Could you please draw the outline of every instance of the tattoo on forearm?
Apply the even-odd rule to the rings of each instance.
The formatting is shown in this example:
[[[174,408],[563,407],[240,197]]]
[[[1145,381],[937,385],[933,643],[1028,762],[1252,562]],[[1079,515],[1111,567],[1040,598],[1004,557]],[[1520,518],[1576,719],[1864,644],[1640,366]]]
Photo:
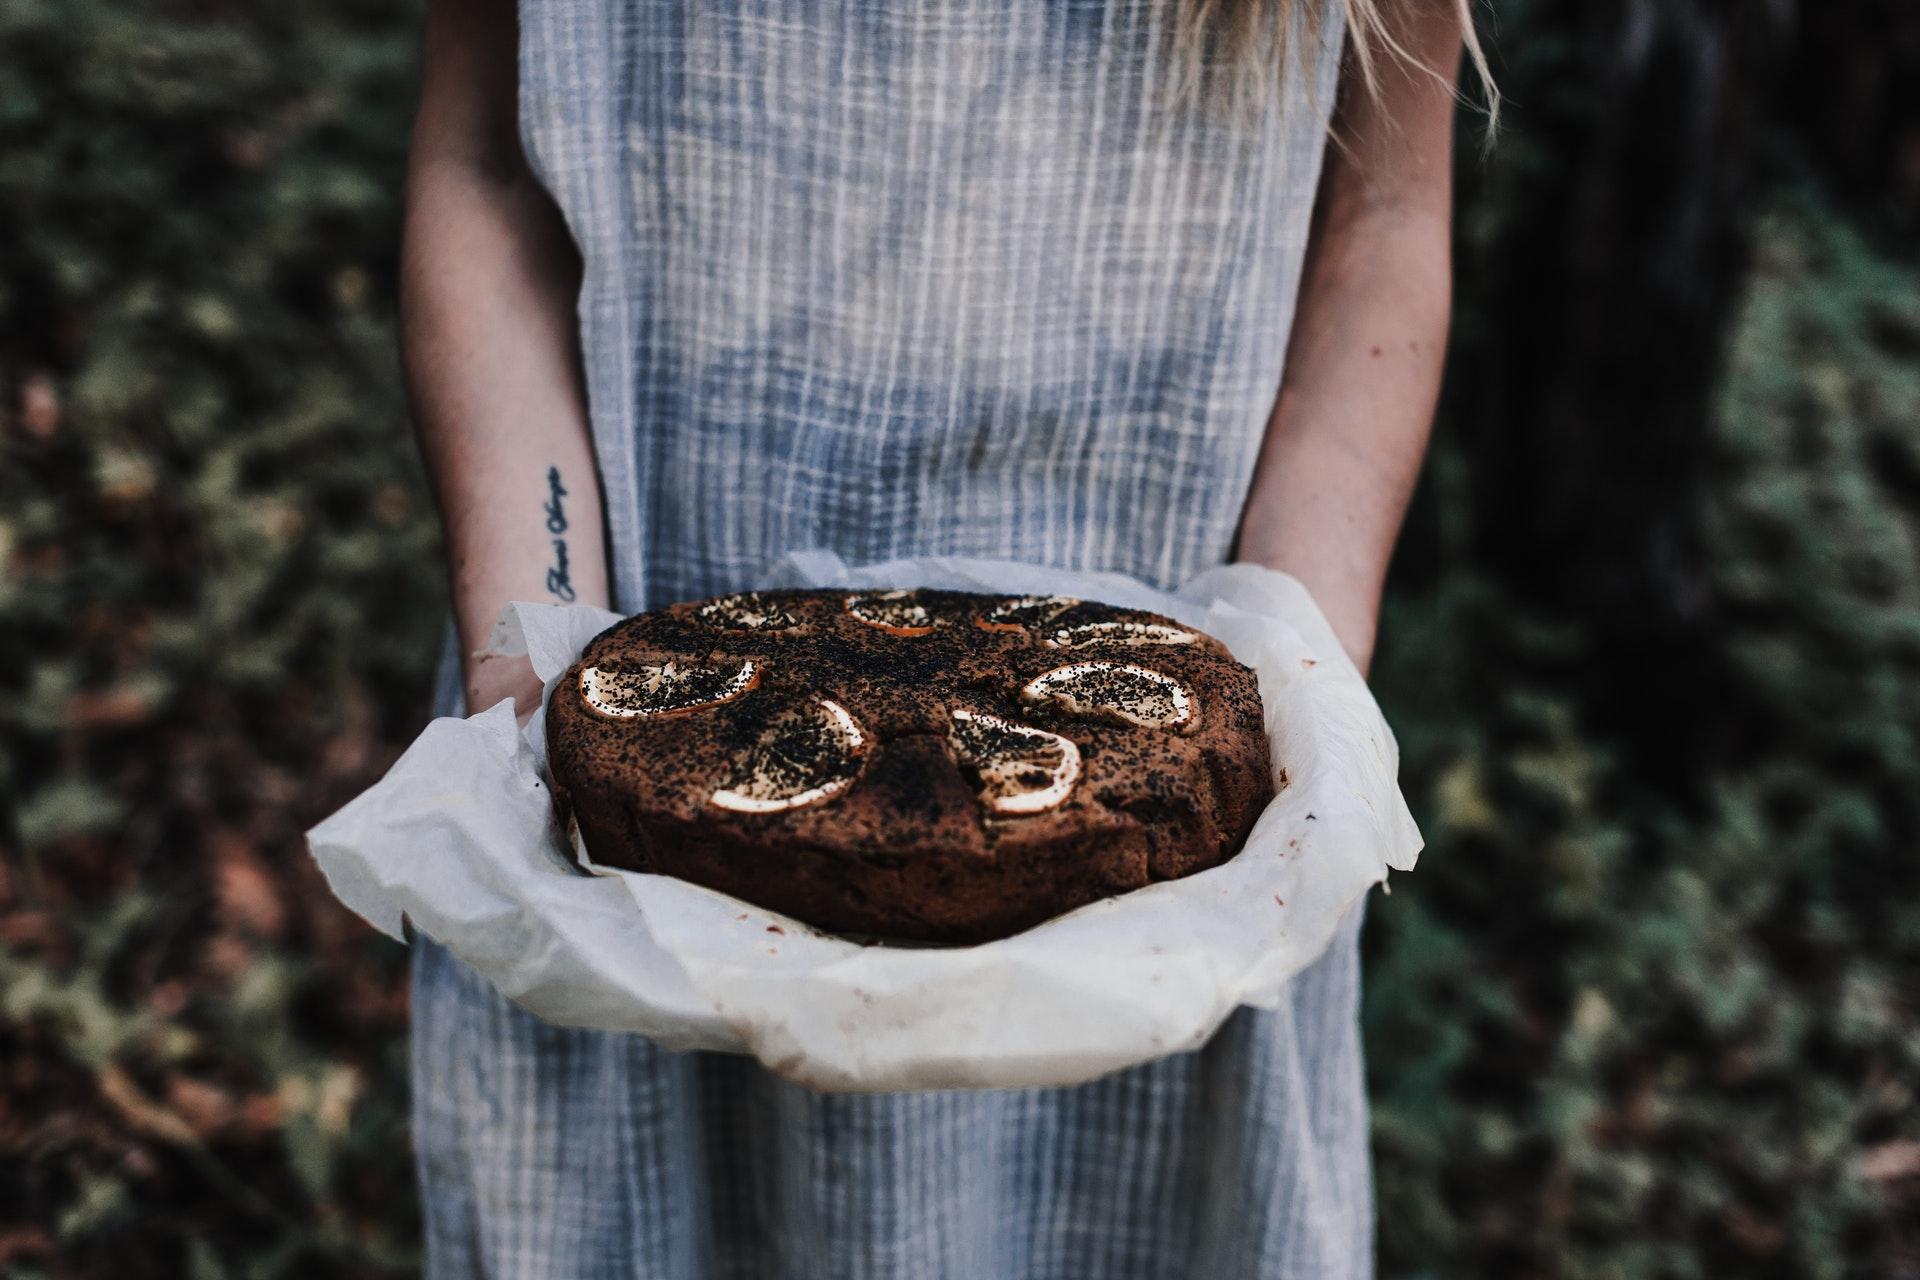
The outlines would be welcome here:
[[[549,497],[545,505],[546,527],[551,536],[555,563],[547,571],[546,586],[549,593],[564,603],[573,603],[577,596],[570,578],[567,543],[564,535],[569,528],[562,502],[568,491],[563,487],[558,467],[550,467],[547,474]]]

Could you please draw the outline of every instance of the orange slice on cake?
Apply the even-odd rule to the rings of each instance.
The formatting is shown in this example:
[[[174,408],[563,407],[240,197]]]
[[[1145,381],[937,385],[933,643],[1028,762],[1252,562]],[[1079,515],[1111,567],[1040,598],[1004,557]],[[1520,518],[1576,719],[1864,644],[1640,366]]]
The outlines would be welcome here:
[[[607,666],[587,666],[580,671],[579,694],[593,712],[608,719],[635,719],[682,714],[729,702],[758,686],[760,675],[758,665],[750,659],[736,664],[707,665],[685,664],[669,660],[659,663],[623,663]]]
[[[1062,803],[1076,786],[1082,770],[1078,745],[1065,737],[983,712],[955,708],[950,715],[949,742],[956,758],[974,786],[984,807],[992,814],[1004,816],[1032,815],[1050,810]]]
[[[712,805],[727,811],[751,814],[779,813],[824,801],[845,791],[856,779],[869,744],[868,734],[842,704],[828,699],[818,699],[779,715],[769,724],[758,743],[737,762],[728,781],[710,795]]]
[[[1089,661],[1060,666],[1030,681],[1019,692],[1023,703],[1050,707],[1068,715],[1179,732],[1193,723],[1193,700],[1188,690],[1169,675],[1130,663]]]
[[[921,601],[919,592],[908,588],[847,596],[844,603],[846,612],[861,623],[901,637],[926,636],[945,621],[932,613]]]
[[[975,619],[976,625],[985,630],[994,631],[1025,632],[1045,625],[1066,611],[1080,604],[1080,600],[1071,597],[1051,595],[1017,597],[1006,600]]]
[[[793,614],[757,592],[743,592],[716,598],[701,605],[697,611],[698,619],[710,625],[733,630],[758,631],[790,629],[798,625],[798,619]]]
[[[1097,621],[1056,630],[1046,637],[1044,644],[1057,648],[1074,648],[1096,644],[1112,644],[1130,646],[1161,645],[1182,645],[1194,643],[1198,637],[1194,632],[1160,623],[1136,621]]]

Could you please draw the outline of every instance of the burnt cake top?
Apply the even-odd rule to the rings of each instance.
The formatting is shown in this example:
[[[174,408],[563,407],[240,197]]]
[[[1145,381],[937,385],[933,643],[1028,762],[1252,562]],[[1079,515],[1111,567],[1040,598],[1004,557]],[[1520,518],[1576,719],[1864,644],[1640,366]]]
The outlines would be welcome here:
[[[673,606],[624,620],[595,638],[556,689],[548,720],[557,755],[604,777],[633,772],[635,784],[726,821],[755,821],[835,805],[882,754],[875,747],[914,734],[933,738],[974,792],[979,820],[997,827],[1054,811],[1075,794],[1091,757],[1153,771],[1165,764],[1175,742],[1207,727],[1257,735],[1263,728],[1258,696],[1250,679],[1209,679],[1224,664],[1246,674],[1217,640],[1163,616],[1060,596],[1008,596],[937,590],[811,590],[742,593]]]

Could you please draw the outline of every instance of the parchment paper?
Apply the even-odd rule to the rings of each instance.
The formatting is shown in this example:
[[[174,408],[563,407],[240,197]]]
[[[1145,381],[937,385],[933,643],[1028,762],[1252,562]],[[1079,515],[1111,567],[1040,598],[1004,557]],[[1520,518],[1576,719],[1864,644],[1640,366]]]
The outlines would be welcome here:
[[[872,947],[817,933],[788,918],[668,877],[582,866],[556,824],[544,775],[543,716],[520,730],[507,703],[468,719],[435,719],[381,781],[308,833],[311,850],[339,899],[383,932],[400,939],[403,915],[531,1012],[555,1023],[644,1033],[670,1048],[747,1052],[780,1075],[820,1089],[850,1091],[1071,1084],[1200,1043],[1240,1004],[1274,1007],[1287,980],[1326,949],[1341,919],[1388,869],[1412,869],[1422,841],[1396,785],[1397,747],[1369,691],[1300,583],[1251,564],[1212,568],[1168,595],[1121,575],[1083,574],[1000,561],[932,557],[851,568],[829,552],[790,554],[759,586],[944,587],[1014,594],[1057,593],[1161,612],[1216,636],[1258,674],[1275,764],[1287,783],[1258,820],[1242,853],[1221,867],[1091,905],[1002,941],[970,947]],[[503,614],[492,647],[528,656],[548,688],[614,614],[592,608],[513,604]]]

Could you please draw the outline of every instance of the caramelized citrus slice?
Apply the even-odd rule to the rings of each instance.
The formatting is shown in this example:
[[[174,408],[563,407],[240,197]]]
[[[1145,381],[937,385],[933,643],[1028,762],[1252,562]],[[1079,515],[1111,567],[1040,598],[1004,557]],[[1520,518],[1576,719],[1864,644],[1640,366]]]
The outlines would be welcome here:
[[[1020,632],[1045,625],[1069,609],[1081,603],[1077,598],[1047,595],[1017,597],[1005,601],[976,618],[976,625],[986,630]]]
[[[1073,716],[1179,731],[1192,721],[1192,700],[1187,690],[1168,675],[1133,664],[1091,661],[1058,667],[1029,682],[1019,693],[1023,702],[1051,706]]]
[[[851,714],[837,702],[821,698],[774,718],[759,741],[737,764],[730,779],[710,796],[714,806],[738,813],[772,814],[820,802],[842,793],[855,779],[868,744],[867,735]]]
[[[1077,782],[1081,771],[1080,753],[1075,743],[1065,737],[981,712],[955,708],[951,713],[949,743],[965,770],[975,775],[975,785],[983,804],[996,815],[1029,815],[1052,809],[1064,801]]]
[[[785,630],[799,625],[797,618],[778,604],[765,598],[759,592],[745,592],[718,597],[698,607],[697,615],[701,621],[714,626],[737,630]]]
[[[898,636],[914,637],[928,634],[943,621],[935,616],[919,601],[919,593],[909,588],[849,596],[845,601],[846,611],[858,621]]]
[[[1099,643],[1131,646],[1154,645],[1181,645],[1193,643],[1197,638],[1196,633],[1159,623],[1132,621],[1102,621],[1082,624],[1054,631],[1044,641],[1049,647],[1072,648]]]
[[[683,665],[671,660],[656,664],[626,664],[605,668],[590,665],[582,670],[579,681],[580,695],[592,711],[607,718],[622,719],[675,715],[729,702],[757,686],[759,679],[758,665],[752,660],[717,666]]]

